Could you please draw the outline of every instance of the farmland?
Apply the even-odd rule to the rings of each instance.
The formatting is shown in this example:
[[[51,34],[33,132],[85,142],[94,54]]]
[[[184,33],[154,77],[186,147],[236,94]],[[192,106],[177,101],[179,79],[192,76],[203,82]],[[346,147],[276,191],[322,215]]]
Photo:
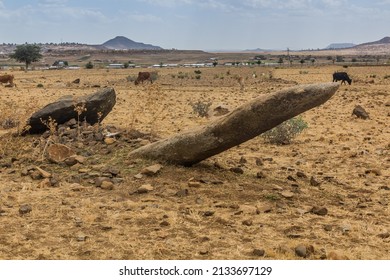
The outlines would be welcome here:
[[[389,202],[390,198],[390,65],[347,66],[332,63],[321,65],[317,62],[275,67],[253,66],[228,67],[220,65],[209,68],[157,68],[157,78],[153,84],[133,85],[138,72],[148,69],[107,69],[103,68],[70,70],[1,71],[15,76],[15,88],[0,87],[0,229],[0,259],[301,259],[388,259],[390,248]],[[287,145],[270,144],[260,136],[191,167],[174,166],[163,162],[128,158],[128,153],[138,147],[209,123],[214,117],[201,117],[192,104],[210,104],[210,108],[222,106],[231,110],[259,96],[299,84],[331,82],[334,71],[347,71],[353,81],[351,85],[341,85],[336,94],[325,104],[301,114],[308,127]],[[67,143],[85,160],[72,166],[50,162],[46,156],[47,144],[56,143],[55,130],[45,138],[40,135],[17,136],[25,121],[38,109],[66,95],[77,97],[92,93],[104,87],[114,87],[118,99],[113,110],[101,124],[102,128],[118,133],[114,141],[75,141]],[[369,113],[370,119],[361,119],[351,114],[356,105],[360,105]],[[52,175],[54,182],[28,172],[36,166]],[[97,185],[95,178],[109,176],[113,185],[107,188]],[[157,164],[162,166],[156,174],[140,176],[144,169]],[[236,77],[244,77],[245,88],[241,89]],[[305,247],[305,254],[296,250]],[[72,83],[76,79],[81,79],[79,84]]]

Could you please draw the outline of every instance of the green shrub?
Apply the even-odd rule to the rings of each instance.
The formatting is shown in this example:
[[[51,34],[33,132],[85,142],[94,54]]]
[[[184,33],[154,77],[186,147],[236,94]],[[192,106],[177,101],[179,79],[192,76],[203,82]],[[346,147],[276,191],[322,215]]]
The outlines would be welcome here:
[[[283,145],[290,144],[293,138],[300,134],[304,129],[308,128],[308,124],[299,116],[288,120],[284,122],[270,130],[269,130],[264,133],[260,135],[265,138],[265,140],[272,144]]]
[[[92,62],[90,60],[85,66],[86,69],[93,69],[94,66]]]
[[[210,107],[212,103],[211,102],[207,103],[206,103],[202,101],[198,101],[195,103],[190,103],[191,107],[192,106],[194,113],[201,117],[207,117],[208,115],[209,107]]]

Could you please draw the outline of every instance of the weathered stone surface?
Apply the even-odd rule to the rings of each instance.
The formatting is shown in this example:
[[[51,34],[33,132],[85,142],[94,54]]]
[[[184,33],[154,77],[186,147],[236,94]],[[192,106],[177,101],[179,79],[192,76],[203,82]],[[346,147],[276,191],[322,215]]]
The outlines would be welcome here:
[[[48,160],[54,163],[60,163],[64,161],[66,159],[70,157],[75,155],[75,153],[73,149],[65,145],[61,144],[51,144],[47,149],[47,156]],[[71,165],[73,165],[77,163],[76,161],[75,163]]]
[[[334,95],[339,86],[337,83],[325,83],[321,84],[303,85],[281,90],[273,94],[263,95],[243,105],[224,116],[217,119],[206,126],[146,145],[131,152],[128,157],[141,157],[162,160],[176,164],[188,166],[192,165],[251,139],[289,119],[314,107],[321,105]]]
[[[45,132],[48,128],[42,121],[48,121],[50,116],[58,125],[63,124],[69,120],[78,118],[78,114],[75,109],[75,105],[78,106],[85,103],[85,109],[79,116],[80,121],[85,120],[92,125],[104,119],[112,109],[116,102],[116,96],[114,88],[106,88],[97,92],[78,99],[79,100],[74,100],[72,96],[66,96],[53,103],[47,105],[43,108],[32,115],[25,126],[25,134],[37,134]]]
[[[354,109],[352,113],[352,114],[357,116],[358,118],[367,119],[369,118],[369,115],[363,107],[359,105],[357,105]]]

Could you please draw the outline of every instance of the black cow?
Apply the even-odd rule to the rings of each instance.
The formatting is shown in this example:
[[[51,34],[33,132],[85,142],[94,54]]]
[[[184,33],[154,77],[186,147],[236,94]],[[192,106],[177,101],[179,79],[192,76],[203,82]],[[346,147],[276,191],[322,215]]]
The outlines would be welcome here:
[[[335,72],[333,75],[333,82],[338,82],[340,80],[342,81],[341,84],[345,83],[347,81],[350,86],[352,82],[352,81],[349,77],[347,73],[345,72]]]

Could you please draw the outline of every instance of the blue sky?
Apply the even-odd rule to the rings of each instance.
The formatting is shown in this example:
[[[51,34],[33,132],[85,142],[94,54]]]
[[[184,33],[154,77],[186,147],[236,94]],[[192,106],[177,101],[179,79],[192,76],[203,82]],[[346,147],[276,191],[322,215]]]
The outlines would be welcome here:
[[[332,43],[360,43],[377,40],[390,35],[390,0],[239,0],[83,0],[0,0],[0,43],[69,42],[100,44],[118,35],[125,36],[135,41],[158,45],[164,48],[191,49],[252,49],[256,48],[273,49],[290,49],[295,50],[311,48],[323,48]]]

